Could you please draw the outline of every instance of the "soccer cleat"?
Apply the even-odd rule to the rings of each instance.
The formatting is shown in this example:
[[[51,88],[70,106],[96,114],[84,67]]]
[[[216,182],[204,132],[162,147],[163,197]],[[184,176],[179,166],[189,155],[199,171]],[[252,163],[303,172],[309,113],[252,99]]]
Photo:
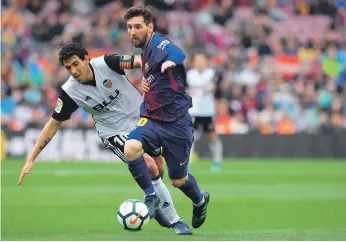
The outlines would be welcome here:
[[[151,194],[153,195],[149,195],[145,196],[145,200],[144,202],[146,205],[148,209],[149,217],[152,218],[154,217],[157,210],[158,210],[160,201],[159,197],[155,194]]]
[[[214,162],[211,167],[210,169],[212,170],[210,171],[216,173],[221,172],[221,164],[219,163]]]
[[[205,201],[201,206],[197,206],[193,205],[193,209],[192,224],[193,228],[198,228],[204,223],[206,219],[207,209],[209,204],[210,196],[208,192],[204,192],[203,194]]]
[[[154,217],[157,222],[163,227],[169,228],[170,226],[169,220],[168,219],[161,209],[160,208],[156,210],[155,215]]]
[[[179,220],[179,221],[171,225],[170,227],[172,227],[174,231],[174,234],[179,235],[192,235],[193,233],[189,227],[182,221],[184,220]]]

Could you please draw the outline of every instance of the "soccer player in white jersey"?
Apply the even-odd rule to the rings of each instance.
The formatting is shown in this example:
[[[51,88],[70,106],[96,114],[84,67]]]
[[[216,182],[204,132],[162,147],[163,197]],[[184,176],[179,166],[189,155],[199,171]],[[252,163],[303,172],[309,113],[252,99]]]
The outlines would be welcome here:
[[[23,168],[18,184],[22,183],[24,176],[32,170],[35,159],[44,148],[55,135],[62,121],[68,120],[73,112],[80,107],[92,115],[99,136],[105,145],[109,148],[122,160],[126,163],[133,177],[145,193],[145,202],[152,215],[162,226],[173,228],[175,233],[179,235],[189,235],[193,233],[178,215],[174,207],[169,191],[161,179],[163,172],[163,162],[160,146],[149,154],[144,154],[145,162],[127,161],[124,154],[124,146],[128,135],[140,120],[139,109],[142,99],[140,92],[130,83],[125,74],[124,69],[140,68],[141,64],[141,56],[133,56],[112,54],[90,59],[87,51],[82,44],[72,43],[63,47],[59,54],[59,61],[64,66],[71,76],[62,87],[54,113],[43,129]]]
[[[195,133],[194,142],[200,139],[203,133],[208,133],[209,145],[212,155],[214,161],[211,167],[212,171],[216,172],[220,171],[223,157],[223,145],[215,130],[214,120],[216,115],[214,94],[216,89],[215,78],[216,75],[214,70],[208,67],[209,61],[206,53],[196,53],[193,58],[193,68],[187,72],[188,92],[192,98],[193,106],[189,111],[193,118],[193,122]],[[191,154],[193,154],[194,144],[193,146]]]

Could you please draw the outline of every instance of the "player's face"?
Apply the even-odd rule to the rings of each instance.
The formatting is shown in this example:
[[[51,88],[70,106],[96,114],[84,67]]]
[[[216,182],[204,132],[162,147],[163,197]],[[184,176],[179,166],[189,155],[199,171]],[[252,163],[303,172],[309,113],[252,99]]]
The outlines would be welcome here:
[[[75,55],[64,61],[64,66],[70,75],[72,75],[75,79],[77,81],[80,83],[83,83],[89,80],[87,78],[89,70],[89,57],[86,56],[84,61],[77,56]]]
[[[197,54],[194,59],[194,60],[193,64],[195,68],[199,71],[204,71],[208,66],[208,60],[206,56],[202,54]]]
[[[151,22],[148,26],[144,21],[144,20],[143,16],[137,16],[132,18],[127,21],[127,26],[128,34],[132,44],[137,48],[144,48],[149,41],[152,33],[153,31],[153,25]]]

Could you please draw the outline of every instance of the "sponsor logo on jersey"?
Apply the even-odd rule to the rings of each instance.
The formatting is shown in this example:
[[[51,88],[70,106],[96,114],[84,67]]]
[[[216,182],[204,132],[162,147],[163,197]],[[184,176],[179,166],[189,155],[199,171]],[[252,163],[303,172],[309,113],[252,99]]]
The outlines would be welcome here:
[[[164,50],[164,49],[166,46],[167,45],[172,42],[168,41],[170,40],[164,40],[156,47],[162,50]]]
[[[58,97],[57,104],[55,110],[55,112],[60,113],[62,109],[63,105],[63,101],[59,98]]]
[[[112,87],[112,83],[111,80],[107,79],[103,81],[103,85],[107,88],[111,88]]]
[[[117,104],[121,98],[123,96],[117,88],[115,91],[115,94],[112,94],[108,96],[108,100],[103,101],[92,108],[96,111],[109,111],[111,107]]]
[[[85,101],[88,101],[92,99],[90,96],[86,96],[85,99]]]
[[[148,84],[152,83],[155,79],[153,75],[150,74],[147,78],[147,82]]]

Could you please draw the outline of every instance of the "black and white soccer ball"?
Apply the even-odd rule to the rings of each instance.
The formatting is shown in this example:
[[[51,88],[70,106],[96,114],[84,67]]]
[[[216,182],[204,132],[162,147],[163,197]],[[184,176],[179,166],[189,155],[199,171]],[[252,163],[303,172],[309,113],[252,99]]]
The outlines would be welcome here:
[[[147,207],[142,201],[134,199],[129,199],[127,200],[121,204],[117,212],[117,218],[119,222],[123,227],[124,229],[129,230],[136,231],[140,230],[148,223],[150,218],[149,217],[148,209]]]

